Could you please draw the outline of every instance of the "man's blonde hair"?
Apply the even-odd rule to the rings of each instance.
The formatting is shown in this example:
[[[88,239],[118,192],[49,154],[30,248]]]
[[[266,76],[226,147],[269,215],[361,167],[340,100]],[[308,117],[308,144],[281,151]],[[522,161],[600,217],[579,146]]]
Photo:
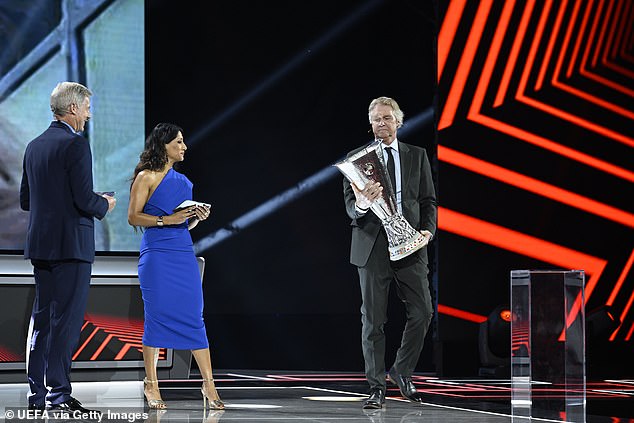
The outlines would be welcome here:
[[[84,102],[85,98],[92,96],[92,92],[86,87],[81,84],[74,82],[59,82],[52,92],[50,99],[50,105],[52,113],[56,116],[65,116],[70,110],[72,104],[79,106]]]
[[[397,121],[397,127],[399,128],[403,125],[404,114],[395,100],[389,97],[382,96],[375,99],[370,103],[368,110],[368,115],[370,123],[372,123],[372,119],[370,115],[373,109],[378,105],[385,105],[391,107],[394,113],[394,115]]]

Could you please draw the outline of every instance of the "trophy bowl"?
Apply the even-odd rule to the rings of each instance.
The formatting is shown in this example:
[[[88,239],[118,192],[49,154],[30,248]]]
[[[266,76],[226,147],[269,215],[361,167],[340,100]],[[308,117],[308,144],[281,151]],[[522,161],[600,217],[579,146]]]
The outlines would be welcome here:
[[[362,189],[370,182],[379,182],[383,188],[382,195],[371,204],[370,209],[381,221],[387,235],[390,260],[396,261],[408,256],[425,246],[429,239],[412,227],[398,210],[395,192],[389,178],[381,147],[382,141],[376,140],[363,149],[340,162],[334,164],[346,178],[358,188]]]

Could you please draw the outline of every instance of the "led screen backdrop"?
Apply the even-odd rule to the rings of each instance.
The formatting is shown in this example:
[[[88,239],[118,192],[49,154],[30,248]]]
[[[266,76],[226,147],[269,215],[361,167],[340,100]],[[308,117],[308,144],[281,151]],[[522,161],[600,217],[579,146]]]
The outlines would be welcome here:
[[[363,370],[360,334],[360,293],[357,272],[349,262],[351,226],[343,204],[342,174],[332,165],[350,151],[371,141],[367,107],[372,99],[384,95],[395,98],[405,113],[404,125],[397,134],[400,140],[426,149],[434,167],[435,147],[434,117],[436,25],[434,2],[405,0],[367,0],[300,2],[293,0],[178,3],[166,0],[146,2],[146,119],[148,128],[160,121],[174,121],[182,127],[188,148],[181,170],[194,182],[194,198],[213,204],[211,217],[191,231],[197,252],[205,258],[205,315],[215,368]],[[399,345],[404,317],[403,307],[394,290],[387,328],[389,362]],[[433,371],[431,332],[419,369]]]
[[[0,3],[0,250],[23,250],[28,214],[19,209],[18,194],[22,171],[22,157],[27,143],[46,129],[52,119],[49,104],[50,93],[58,82],[68,80],[82,82],[92,90],[92,119],[87,126],[87,136],[91,143],[93,158],[94,185],[96,191],[115,191],[120,205],[105,219],[96,223],[96,241],[98,251],[137,251],[139,237],[127,223],[127,208],[130,176],[143,146],[145,128],[144,45],[144,0],[96,0],[77,2],[71,0],[28,2],[11,0]]]
[[[632,28],[633,2],[617,0],[579,1],[440,1],[441,24],[438,42],[438,73],[440,90],[438,155],[441,192],[439,274],[439,335],[444,342],[468,345],[472,353],[477,342],[477,326],[499,305],[509,304],[509,271],[513,269],[583,269],[586,273],[587,317],[604,305],[620,323],[599,340],[589,338],[589,343],[612,341],[611,351],[631,354],[634,328],[634,281],[632,277],[634,210],[634,167],[633,156],[634,138]]]

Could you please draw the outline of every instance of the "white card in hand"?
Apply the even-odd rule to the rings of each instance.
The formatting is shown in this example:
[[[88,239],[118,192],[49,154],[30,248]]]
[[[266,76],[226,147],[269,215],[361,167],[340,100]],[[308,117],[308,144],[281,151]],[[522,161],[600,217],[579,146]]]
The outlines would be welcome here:
[[[189,207],[198,206],[204,207],[208,209],[210,209],[211,205],[207,203],[199,202],[191,200],[185,200],[174,209],[174,212],[177,212],[181,210]]]

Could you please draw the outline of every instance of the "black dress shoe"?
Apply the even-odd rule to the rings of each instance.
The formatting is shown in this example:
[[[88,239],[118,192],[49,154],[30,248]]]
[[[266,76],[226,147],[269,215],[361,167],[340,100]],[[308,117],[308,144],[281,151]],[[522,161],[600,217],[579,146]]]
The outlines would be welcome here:
[[[365,400],[363,405],[363,409],[381,409],[385,401],[385,390],[378,388],[371,388],[369,397]]]
[[[47,410],[56,411],[73,412],[78,411],[82,413],[101,413],[98,411],[84,408],[78,400],[70,396],[70,399],[64,402],[56,404],[51,404]]]
[[[422,402],[422,397],[420,393],[418,393],[412,381],[411,377],[402,375],[397,373],[393,366],[388,373],[388,379],[393,383],[398,386],[402,396],[414,402]]]
[[[35,404],[29,403],[28,406],[28,410],[45,410],[45,404]]]

